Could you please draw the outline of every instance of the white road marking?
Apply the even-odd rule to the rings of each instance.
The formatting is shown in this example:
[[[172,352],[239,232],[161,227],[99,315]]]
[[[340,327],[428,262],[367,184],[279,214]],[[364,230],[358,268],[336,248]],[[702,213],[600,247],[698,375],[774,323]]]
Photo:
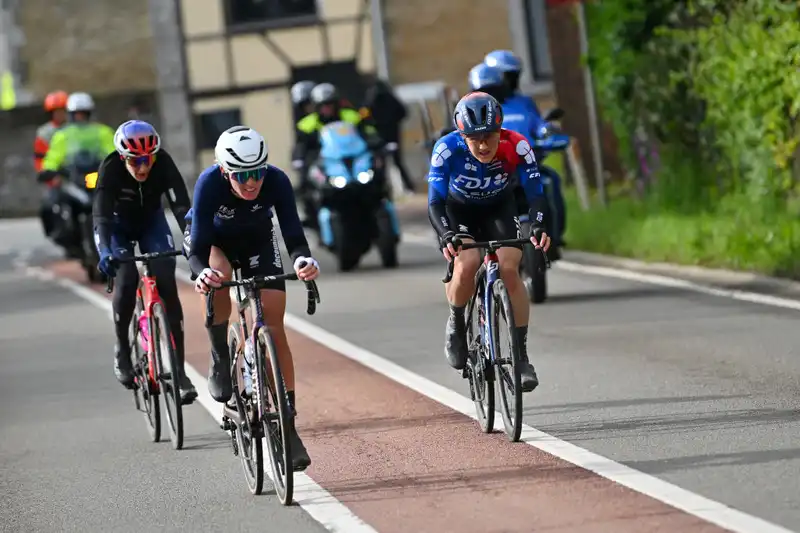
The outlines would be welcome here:
[[[608,267],[582,264],[561,260],[554,264],[554,269],[577,273],[607,277],[685,290],[717,297],[729,298],[740,301],[794,310],[800,310],[800,300],[746,291],[720,288],[673,277],[662,275],[637,272],[620,267]],[[434,246],[435,242],[433,235],[428,236],[417,234],[403,234],[403,241],[412,244]]]
[[[331,532],[340,533],[379,533],[375,529],[365,523],[306,474],[297,471],[294,475],[294,501],[315,520]],[[29,275],[44,280],[53,282],[77,295],[107,313],[110,319],[112,314],[112,308],[110,299],[95,291],[66,278],[58,278],[50,271],[36,267],[26,267],[25,272]],[[207,379],[201,375],[190,365],[185,365],[186,373],[195,384],[198,394],[197,401],[209,412],[216,422],[221,422],[222,405],[212,399],[207,389]],[[265,473],[272,480],[272,474],[265,455]]]
[[[788,529],[687,490],[557,438],[527,425],[523,425],[522,442],[561,459],[689,514],[736,533],[794,533]],[[353,344],[297,316],[287,313],[285,320],[287,326],[350,359],[414,391],[473,419],[477,419],[471,399],[408,370],[374,353]],[[110,309],[110,301],[101,295],[70,280],[61,278],[55,282],[103,309]],[[337,518],[340,513],[345,517],[335,520],[355,520],[357,525],[363,523],[341,504],[334,500],[330,504]],[[27,272],[48,279],[54,279],[53,273],[29,266]],[[350,526],[333,531],[375,531],[364,523],[360,530]],[[178,270],[178,278],[189,283],[189,274],[182,270]],[[219,406],[214,402],[215,411],[206,406],[215,418],[219,416]],[[312,515],[313,506],[306,503],[303,507]],[[206,382],[196,372],[192,375],[201,383]],[[501,416],[498,412],[496,428],[500,430]],[[320,494],[329,494],[319,487]],[[208,402],[201,399],[205,407]]]

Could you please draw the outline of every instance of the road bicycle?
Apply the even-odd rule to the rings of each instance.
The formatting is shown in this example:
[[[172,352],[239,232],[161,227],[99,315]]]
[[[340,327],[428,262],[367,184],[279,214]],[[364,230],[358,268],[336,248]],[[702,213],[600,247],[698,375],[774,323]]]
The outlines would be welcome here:
[[[112,263],[117,264],[137,262],[141,263],[140,278],[137,289],[135,310],[130,327],[131,356],[134,373],[133,391],[136,408],[144,413],[152,441],[159,442],[161,435],[161,419],[160,398],[163,394],[170,432],[170,439],[174,449],[182,449],[184,436],[182,405],[180,394],[180,368],[165,306],[158,292],[156,279],[150,269],[150,263],[156,260],[183,255],[179,249],[112,259]],[[114,278],[107,279],[107,293],[113,292]]]
[[[516,327],[509,294],[499,275],[499,260],[496,252],[499,248],[531,244],[530,240],[524,238],[465,243],[456,238],[452,241],[455,248],[461,250],[484,249],[484,259],[475,276],[475,292],[467,304],[466,327],[468,359],[462,375],[469,380],[471,397],[475,405],[479,424],[484,433],[493,432],[495,415],[495,383],[501,399],[501,412],[506,433],[512,442],[518,441],[521,435],[522,417],[522,401],[521,372],[517,342],[513,333]],[[508,341],[504,356],[500,340],[501,324],[505,324]],[[454,261],[449,261],[443,283],[451,282],[453,273]],[[542,250],[544,268],[550,267],[546,255]]]
[[[267,276],[256,276],[242,280],[240,269],[235,265],[234,280],[221,282],[221,288],[231,288],[232,299],[236,302],[239,321],[230,325],[228,331],[228,345],[231,358],[232,402],[224,405],[221,429],[229,431],[234,455],[240,457],[249,489],[254,496],[262,493],[264,472],[262,438],[266,435],[273,482],[280,502],[284,505],[292,504],[293,483],[292,452],[290,442],[290,434],[295,414],[289,403],[277,353],[269,329],[264,320],[260,291],[271,282],[282,280],[298,280],[296,272]],[[313,315],[320,300],[316,283],[304,281],[308,297],[306,314]],[[207,295],[206,327],[210,327],[214,320],[213,295],[216,290],[212,288]],[[247,316],[248,309],[252,318],[252,325],[248,325]],[[239,376],[243,380],[240,387]]]

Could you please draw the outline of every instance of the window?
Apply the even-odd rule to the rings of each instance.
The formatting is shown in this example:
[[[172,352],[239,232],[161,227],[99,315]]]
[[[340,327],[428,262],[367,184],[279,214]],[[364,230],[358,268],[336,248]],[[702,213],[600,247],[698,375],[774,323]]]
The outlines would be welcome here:
[[[197,114],[197,138],[200,149],[213,149],[220,135],[226,130],[231,127],[242,123],[241,112],[239,109],[230,109]]]
[[[247,25],[267,22],[288,21],[317,16],[317,0],[226,0],[227,8],[227,25],[232,26]]]
[[[547,81],[552,80],[553,74],[548,35],[548,27],[545,0],[527,0],[524,5],[526,13],[526,22],[529,38],[529,49],[531,64],[532,81]]]

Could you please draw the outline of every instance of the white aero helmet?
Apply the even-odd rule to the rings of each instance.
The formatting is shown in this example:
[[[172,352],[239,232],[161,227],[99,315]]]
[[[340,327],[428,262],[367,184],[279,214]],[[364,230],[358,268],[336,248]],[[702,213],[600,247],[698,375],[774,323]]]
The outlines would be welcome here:
[[[230,128],[221,134],[215,146],[215,158],[222,169],[229,173],[256,170],[267,166],[268,152],[268,146],[263,136],[253,129],[246,126],[239,125]]]
[[[66,110],[69,112],[90,112],[94,111],[95,106],[93,98],[88,93],[82,92],[77,92],[69,95],[66,106]]]

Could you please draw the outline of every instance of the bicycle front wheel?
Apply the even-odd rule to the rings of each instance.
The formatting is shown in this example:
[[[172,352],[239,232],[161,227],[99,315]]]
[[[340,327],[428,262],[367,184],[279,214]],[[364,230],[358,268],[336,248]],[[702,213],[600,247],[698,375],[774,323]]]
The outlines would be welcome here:
[[[280,502],[284,505],[291,505],[293,494],[293,477],[292,454],[290,438],[291,425],[293,421],[288,402],[285,385],[274,343],[266,327],[262,327],[258,333],[256,356],[258,379],[266,386],[261,390],[267,390],[267,395],[262,402],[264,416],[262,417],[269,448],[271,469],[274,486]],[[269,364],[269,380],[266,379],[267,374],[264,370],[264,363],[265,359]],[[274,406],[274,413],[269,410],[269,405]]]
[[[521,436],[523,395],[521,384],[521,372],[518,347],[514,333],[516,326],[508,292],[501,280],[497,280],[493,287],[494,308],[493,313],[493,336],[495,351],[496,383],[501,400],[501,411],[506,434],[512,442],[518,441]],[[505,341],[501,340],[501,333],[506,337]]]
[[[156,351],[156,376],[165,401],[165,405],[170,431],[170,439],[174,449],[182,449],[184,436],[182,409],[180,394],[180,374],[183,370],[179,365],[173,339],[165,309],[161,303],[155,303],[153,307],[153,324],[154,344]]]
[[[244,388],[240,386],[236,374],[241,375],[245,370],[243,348],[243,343],[240,339],[240,327],[238,323],[232,323],[228,330],[228,339],[229,353],[239,366],[234,366],[233,385],[233,393],[240,399],[245,411],[239,412],[240,422],[235,430],[238,447],[238,452],[249,489],[253,495],[260,495],[263,489],[264,470],[263,453],[263,435],[255,398],[260,398],[259,394],[241,394]],[[263,394],[263,386],[258,392]]]
[[[494,378],[493,369],[488,364],[487,343],[485,337],[485,324],[486,316],[482,300],[485,289],[485,267],[481,266],[476,275],[475,292],[467,305],[466,324],[466,333],[468,351],[467,376],[469,381],[471,397],[475,406],[479,426],[484,433],[493,433],[495,417],[495,398],[493,382]]]

